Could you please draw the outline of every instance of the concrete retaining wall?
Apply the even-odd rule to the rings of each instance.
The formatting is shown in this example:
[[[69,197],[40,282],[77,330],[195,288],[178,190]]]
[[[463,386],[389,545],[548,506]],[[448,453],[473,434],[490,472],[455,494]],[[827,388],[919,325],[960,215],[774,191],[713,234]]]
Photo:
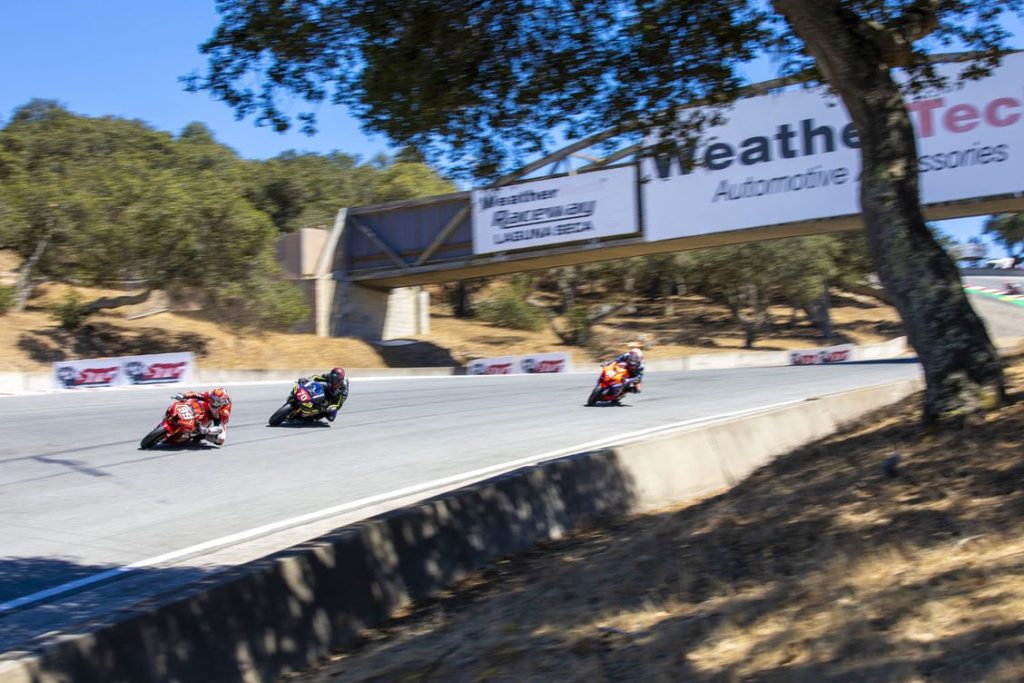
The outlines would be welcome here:
[[[269,681],[291,671],[303,670],[366,627],[383,623],[398,609],[430,596],[497,557],[521,551],[543,541],[557,539],[583,526],[724,490],[776,456],[826,435],[871,410],[886,406],[920,388],[920,381],[901,382],[828,396],[727,421],[692,427],[596,452],[583,453],[516,470],[367,520],[297,547],[232,570],[170,596],[149,601],[144,609],[123,615],[115,624],[91,625],[91,632],[50,645],[43,652],[0,664],[0,683],[155,681]]]

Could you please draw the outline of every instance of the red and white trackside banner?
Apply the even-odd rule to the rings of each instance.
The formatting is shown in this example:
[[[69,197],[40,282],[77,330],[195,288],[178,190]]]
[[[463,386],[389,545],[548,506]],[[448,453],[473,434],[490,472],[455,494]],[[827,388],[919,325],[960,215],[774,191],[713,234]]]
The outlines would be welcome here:
[[[469,375],[485,375],[518,374],[526,373],[533,374],[567,372],[571,370],[571,357],[566,353],[556,352],[554,353],[543,353],[520,356],[513,356],[479,359],[473,361],[466,367]]]
[[[194,358],[191,352],[174,353],[66,361],[53,363],[54,386],[59,389],[97,388],[119,386],[184,383],[191,381],[194,369]]]
[[[831,347],[811,349],[807,349],[791,352],[789,358],[790,365],[809,365],[842,362],[853,360],[853,355],[855,346],[851,344],[846,344]]]

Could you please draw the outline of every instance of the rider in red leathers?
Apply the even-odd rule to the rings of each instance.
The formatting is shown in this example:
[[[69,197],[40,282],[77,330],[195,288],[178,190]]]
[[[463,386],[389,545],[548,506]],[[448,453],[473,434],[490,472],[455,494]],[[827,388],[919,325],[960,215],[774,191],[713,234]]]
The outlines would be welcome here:
[[[196,392],[192,391],[176,394],[173,398],[177,400],[196,400],[203,404],[211,424],[220,427],[214,434],[205,435],[207,439],[218,445],[223,445],[226,439],[226,428],[230,417],[232,402],[230,397],[224,388],[218,387],[206,392]]]

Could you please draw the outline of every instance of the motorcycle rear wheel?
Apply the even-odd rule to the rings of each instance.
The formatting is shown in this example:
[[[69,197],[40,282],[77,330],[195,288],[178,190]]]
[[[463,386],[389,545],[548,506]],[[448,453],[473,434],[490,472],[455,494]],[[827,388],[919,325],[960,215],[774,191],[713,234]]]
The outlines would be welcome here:
[[[600,387],[595,387],[587,399],[587,406],[595,406],[600,399],[603,392]]]
[[[268,425],[273,427],[281,424],[292,412],[292,408],[290,404],[285,404],[275,411],[268,420]]]
[[[140,449],[150,449],[162,441],[163,441],[166,436],[165,428],[162,425],[155,428],[150,432],[140,441]]]

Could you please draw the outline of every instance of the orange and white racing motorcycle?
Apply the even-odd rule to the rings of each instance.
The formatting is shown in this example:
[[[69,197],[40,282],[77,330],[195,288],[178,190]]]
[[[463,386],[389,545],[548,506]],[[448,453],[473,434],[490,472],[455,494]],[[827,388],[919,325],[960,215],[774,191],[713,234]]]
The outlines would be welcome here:
[[[597,382],[587,400],[587,406],[594,406],[600,404],[620,405],[619,400],[638,383],[638,378],[630,378],[628,368],[624,362],[612,362],[603,366]]]

